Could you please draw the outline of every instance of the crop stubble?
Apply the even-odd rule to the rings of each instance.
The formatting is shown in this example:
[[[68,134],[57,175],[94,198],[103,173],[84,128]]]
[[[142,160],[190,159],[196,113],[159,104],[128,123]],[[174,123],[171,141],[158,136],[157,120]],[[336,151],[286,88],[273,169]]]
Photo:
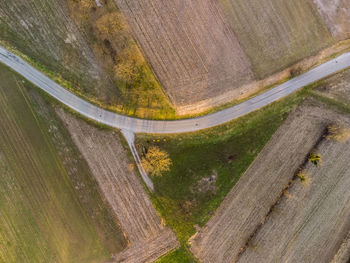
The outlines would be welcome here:
[[[203,262],[231,262],[237,259],[247,242],[263,222],[270,209],[278,199],[279,195],[292,179],[295,173],[321,136],[326,126],[333,120],[339,117],[332,112],[324,110],[317,106],[310,106],[306,105],[299,108],[289,116],[287,120],[274,135],[270,141],[227,196],[215,214],[203,229],[195,236],[191,242],[191,248],[193,253]],[[284,224],[283,227],[288,228]]]

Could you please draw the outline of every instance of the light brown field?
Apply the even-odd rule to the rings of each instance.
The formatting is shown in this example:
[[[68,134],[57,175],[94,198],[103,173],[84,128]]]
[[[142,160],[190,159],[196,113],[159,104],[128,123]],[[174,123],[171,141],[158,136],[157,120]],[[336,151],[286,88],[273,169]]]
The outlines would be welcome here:
[[[252,62],[255,74],[262,78],[279,71],[289,66],[306,57],[313,55],[333,42],[331,35],[324,22],[317,11],[311,0],[296,0],[292,1],[270,0],[219,0],[236,35],[243,48]]]
[[[155,260],[162,255],[178,246],[178,242],[175,236],[170,229],[164,226],[146,193],[137,175],[134,170],[120,139],[117,134],[109,131],[103,131],[93,127],[82,121],[76,119],[62,110],[58,112],[71,134],[74,141],[86,160],[101,189],[112,208],[121,225],[121,227],[129,243],[128,248],[119,254],[114,255],[115,262],[150,262]]]
[[[350,37],[350,1],[346,0],[313,0],[318,9],[320,13],[324,19],[328,27],[332,33],[332,35],[338,39],[344,39]]]
[[[145,53],[167,93],[173,102],[177,105],[187,104],[212,97],[246,83],[253,79],[250,62],[248,60],[232,30],[223,17],[222,11],[215,0],[177,0],[171,1],[155,0],[151,1],[147,0],[135,1],[115,0],[117,4],[129,21],[135,37]]]
[[[350,228],[350,140],[346,143],[337,142],[333,140],[323,139],[315,150],[322,156],[322,165],[316,166],[309,161],[303,170],[307,177],[304,183],[299,178],[295,178],[288,190],[288,194],[283,196],[279,204],[274,207],[272,212],[266,219],[264,224],[250,241],[246,249],[242,254],[237,262],[244,263],[260,263],[262,259],[266,262],[329,263],[339,249]]]
[[[244,249],[251,237],[263,222],[271,207],[278,201],[283,190],[293,178],[296,172],[322,135],[325,129],[330,122],[335,120],[338,116],[333,113],[309,102],[310,103],[296,109],[274,135],[270,141],[227,196],[215,214],[207,224],[192,240],[192,252],[203,262],[233,262]],[[282,225],[286,228],[290,225]]]
[[[316,92],[317,92],[330,98],[333,99],[337,100],[347,105],[350,101],[350,70],[346,70],[329,78],[323,82],[321,86],[317,88]]]

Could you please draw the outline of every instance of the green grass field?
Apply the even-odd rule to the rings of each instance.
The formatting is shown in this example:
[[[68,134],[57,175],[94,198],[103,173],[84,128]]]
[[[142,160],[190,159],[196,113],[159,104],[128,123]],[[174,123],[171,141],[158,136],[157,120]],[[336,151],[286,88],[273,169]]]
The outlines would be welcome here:
[[[0,262],[102,262],[110,257],[111,253],[115,253],[122,250],[125,246],[125,241],[117,222],[106,202],[100,194],[96,183],[92,177],[86,163],[71,141],[68,133],[57,118],[52,107],[40,94],[27,83],[6,68],[0,65],[0,117],[1,121],[0,146]]]
[[[170,172],[165,173],[162,177],[152,178],[156,189],[152,197],[152,201],[167,223],[175,232],[183,246],[178,250],[163,258],[158,262],[195,262],[188,249],[187,240],[196,232],[195,226],[203,226],[213,214],[222,201],[270,138],[286,118],[291,110],[305,99],[309,89],[305,89],[289,97],[227,124],[204,131],[188,134],[159,137],[148,135],[138,135],[136,144],[141,154],[146,149],[152,145],[156,145],[168,152],[173,162]],[[217,175],[214,191],[200,192],[198,183],[202,178],[206,178],[214,174]]]

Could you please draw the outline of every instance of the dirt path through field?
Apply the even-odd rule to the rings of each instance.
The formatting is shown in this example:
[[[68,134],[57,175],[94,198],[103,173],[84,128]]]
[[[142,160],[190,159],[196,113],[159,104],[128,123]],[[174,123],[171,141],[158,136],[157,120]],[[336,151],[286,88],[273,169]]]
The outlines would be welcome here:
[[[127,152],[125,151],[117,134],[109,131],[103,131],[93,127],[82,121],[75,118],[62,110],[57,110],[58,114],[63,120],[72,136],[73,140],[86,160],[104,195],[112,207],[124,233],[129,242],[129,247],[120,254],[115,255],[115,262],[150,262],[167,252],[177,247],[178,243],[175,236],[170,229],[163,225],[134,170],[133,165],[127,156]]]

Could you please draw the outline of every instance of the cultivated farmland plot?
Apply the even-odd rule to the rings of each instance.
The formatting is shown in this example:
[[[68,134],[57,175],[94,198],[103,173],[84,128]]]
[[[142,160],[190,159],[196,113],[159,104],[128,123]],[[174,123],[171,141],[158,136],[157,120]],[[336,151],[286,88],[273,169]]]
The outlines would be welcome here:
[[[315,263],[330,262],[338,250],[350,229],[350,141],[343,143],[325,139],[319,144],[316,150],[322,157],[322,165],[316,166],[310,162],[303,168],[303,172],[307,178],[303,184],[298,177],[293,182],[287,193],[273,210],[261,228],[249,243],[248,247],[242,254],[237,262],[244,263],[259,263],[263,258],[265,262],[296,262]]]
[[[114,256],[115,262],[131,262],[135,263],[144,262],[152,262],[162,255],[179,246],[175,236],[171,230],[163,225],[157,213],[133,169],[125,151],[118,136],[112,132],[99,130],[82,121],[75,118],[62,110],[57,111],[64,122],[72,136],[73,140],[85,158],[105,197],[107,199],[120,223],[123,232],[128,242],[128,248]]]
[[[235,32],[243,48],[252,62],[254,70],[258,77],[262,78],[289,66],[306,57],[315,54],[323,48],[333,42],[331,35],[325,24],[311,0],[295,0],[291,1],[271,0],[219,0],[223,9]]]
[[[191,103],[214,96],[246,83],[253,79],[253,74],[249,60],[243,51],[234,33],[224,18],[217,1],[207,0],[174,0],[170,1],[158,0],[115,0],[121,10],[129,20],[136,39],[143,49],[167,93],[174,103],[178,105]]]
[[[310,152],[321,139],[327,125],[337,119],[346,118],[309,102],[291,114],[231,191],[210,221],[193,239],[191,248],[194,254],[203,262],[232,262],[240,259],[244,262],[253,262],[254,256],[244,259],[257,250],[248,242],[257,233],[259,236],[259,229],[265,221],[274,222],[274,227],[280,230],[276,235],[274,240],[261,256],[254,259],[267,258],[267,254],[271,254],[271,262],[290,262],[281,260],[286,252],[293,259],[299,259],[291,262],[310,262],[306,251],[310,248],[310,253],[319,253],[316,248],[311,249],[313,245],[320,246],[323,251],[317,259],[323,260],[330,259],[337,251],[349,228],[349,205],[350,199],[349,192],[345,193],[349,188],[349,174],[350,170],[348,157],[343,159],[343,155],[348,155],[349,143],[336,145],[326,141],[320,150],[329,159],[319,170],[310,166],[311,181],[310,186],[297,186],[294,191],[291,199],[286,200],[289,208],[282,211],[291,213],[289,217],[277,212],[270,215],[277,218],[273,220],[266,216],[290,182]],[[276,240],[281,237],[282,230],[289,234],[284,243]],[[329,238],[329,233],[333,233],[333,242],[324,242],[325,238]],[[297,237],[301,240],[294,244],[292,239]],[[333,170],[329,170],[335,162],[339,162]],[[263,236],[255,241],[264,243]],[[325,229],[324,233],[316,229],[321,227]],[[324,185],[319,189],[314,183]],[[307,243],[307,236],[310,236],[310,244]],[[320,200],[320,195],[327,198]],[[296,198],[297,192],[302,196]],[[293,224],[287,220],[293,220]],[[328,210],[329,206],[333,208]],[[334,204],[339,201],[338,205]]]

